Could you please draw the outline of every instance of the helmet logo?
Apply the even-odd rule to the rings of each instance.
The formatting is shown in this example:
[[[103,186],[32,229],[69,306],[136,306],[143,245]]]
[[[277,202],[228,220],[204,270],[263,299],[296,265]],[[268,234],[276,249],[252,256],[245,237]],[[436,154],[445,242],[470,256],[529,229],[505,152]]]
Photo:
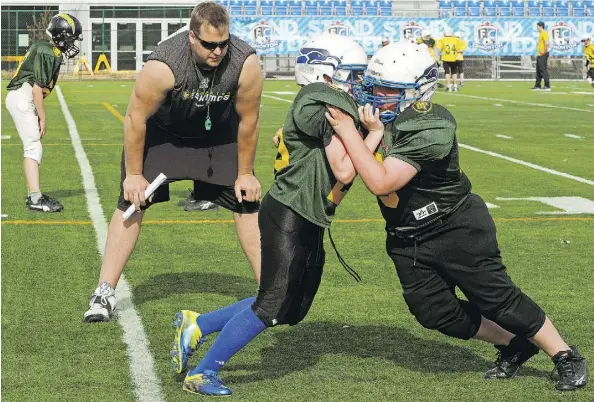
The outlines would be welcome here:
[[[330,55],[326,49],[316,48],[303,48],[297,58],[296,63],[301,64],[308,64],[327,65],[332,66],[335,70],[341,62],[338,57]]]
[[[413,103],[412,108],[417,112],[421,113],[425,113],[429,112],[432,108],[432,103],[427,101],[418,101]]]
[[[75,29],[75,24],[72,18],[68,14],[64,13],[57,14],[69,23],[68,24],[72,27],[72,33],[75,33],[76,27]]]

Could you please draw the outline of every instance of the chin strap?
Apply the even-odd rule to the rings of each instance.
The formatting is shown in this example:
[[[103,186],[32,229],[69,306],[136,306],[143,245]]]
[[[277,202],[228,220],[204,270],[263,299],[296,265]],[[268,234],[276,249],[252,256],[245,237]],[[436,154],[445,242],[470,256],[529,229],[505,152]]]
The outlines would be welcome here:
[[[328,232],[328,233],[331,244],[334,249],[338,259],[345,269],[356,281],[357,282],[361,282],[362,280],[358,273],[348,265],[338,251],[332,237],[331,233],[331,229],[329,227]]]

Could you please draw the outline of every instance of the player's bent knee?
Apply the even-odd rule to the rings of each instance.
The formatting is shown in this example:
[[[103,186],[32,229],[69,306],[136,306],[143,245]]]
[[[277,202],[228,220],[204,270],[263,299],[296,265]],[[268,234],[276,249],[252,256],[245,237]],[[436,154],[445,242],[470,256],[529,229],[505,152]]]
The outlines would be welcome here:
[[[460,339],[467,340],[473,338],[478,331],[481,321],[481,313],[477,308],[466,301],[458,299],[458,303],[449,304],[449,310],[439,311],[440,307],[435,305],[433,306],[426,304],[418,304],[417,308],[411,308],[409,305],[409,309],[419,323],[425,328],[438,331],[448,336]]]
[[[24,157],[35,160],[39,163],[41,162],[42,156],[43,151],[42,146],[40,139],[31,139],[24,144]]]

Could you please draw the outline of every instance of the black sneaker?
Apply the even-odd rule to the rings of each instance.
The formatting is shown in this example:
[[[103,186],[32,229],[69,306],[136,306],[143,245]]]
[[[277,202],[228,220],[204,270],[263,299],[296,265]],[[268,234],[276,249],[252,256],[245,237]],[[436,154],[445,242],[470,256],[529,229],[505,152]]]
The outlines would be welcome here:
[[[554,379],[558,378],[555,387],[558,391],[572,391],[584,387],[587,383],[589,378],[588,367],[584,357],[580,355],[579,350],[572,345],[570,350],[557,353],[552,359],[555,367],[551,373],[551,378]]]
[[[495,362],[495,366],[484,374],[484,378],[489,379],[510,379],[516,376],[522,364],[538,353],[539,349],[525,338],[516,335],[512,340],[508,346],[495,345],[495,348],[498,349],[498,354]]]
[[[220,208],[219,205],[216,204],[210,201],[200,200],[201,201],[195,200],[192,202],[190,202],[185,205],[184,210],[189,212],[198,211],[216,210]]]
[[[542,89],[541,87],[535,86],[530,89],[533,91],[541,91]]]
[[[187,197],[184,199],[178,202],[177,206],[184,207],[189,203],[191,202],[195,202],[194,193],[191,189],[188,189],[189,193]]]
[[[30,196],[26,198],[26,205],[29,210],[39,212],[61,212],[64,207],[59,201],[46,195],[42,195],[40,199],[39,199],[37,203],[33,203]]]

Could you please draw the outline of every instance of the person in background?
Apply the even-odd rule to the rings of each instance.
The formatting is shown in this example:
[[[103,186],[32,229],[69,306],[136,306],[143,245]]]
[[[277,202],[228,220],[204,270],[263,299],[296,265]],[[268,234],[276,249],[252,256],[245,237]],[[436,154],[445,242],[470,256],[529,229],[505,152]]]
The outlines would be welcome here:
[[[458,31],[453,35],[458,38],[457,57],[456,56],[457,62],[457,66],[458,78],[460,87],[464,86],[464,72],[463,68],[464,60],[464,52],[467,48],[467,42],[461,38],[461,32]]]
[[[583,44],[584,48],[585,63],[584,68],[584,72],[586,75],[586,79],[589,84],[594,88],[594,45],[589,35],[584,35],[581,40]]]
[[[547,92],[551,90],[548,69],[549,48],[550,44],[548,33],[545,28],[545,24],[542,20],[537,23],[537,30],[539,31],[539,35],[537,45],[536,79],[535,84],[532,90],[538,91],[542,90]],[[541,88],[541,84],[544,79],[544,87]]]

